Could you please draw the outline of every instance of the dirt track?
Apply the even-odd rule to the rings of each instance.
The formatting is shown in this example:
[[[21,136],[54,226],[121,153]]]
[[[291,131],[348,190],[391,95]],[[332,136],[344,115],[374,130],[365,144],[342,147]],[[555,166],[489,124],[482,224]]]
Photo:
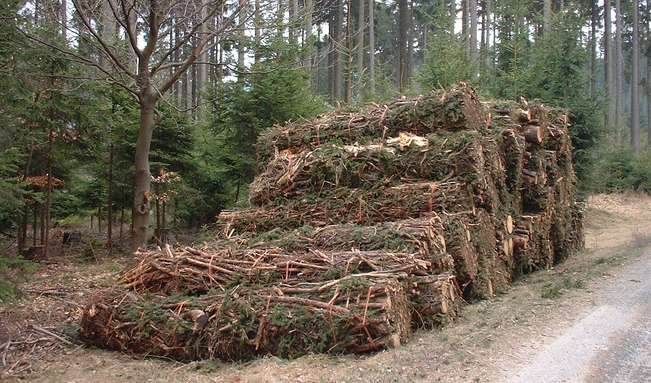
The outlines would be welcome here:
[[[46,382],[121,382],[129,380],[148,382],[398,382],[587,382],[602,381],[635,382],[651,380],[651,280],[647,277],[651,272],[651,198],[638,196],[622,197],[599,196],[591,199],[587,228],[587,251],[552,270],[535,273],[516,283],[509,292],[490,301],[468,306],[458,322],[440,331],[420,332],[405,347],[366,357],[344,357],[310,356],[291,361],[267,358],[245,365],[232,365],[215,362],[201,362],[186,364],[151,359],[139,360],[117,353],[50,342],[44,347],[18,347],[15,354],[7,353],[8,367],[15,362],[18,370],[24,366],[23,381]],[[33,295],[19,304],[0,308],[0,346],[5,338],[22,339],[29,323],[62,331],[74,324],[78,310],[74,302],[83,302],[92,287],[110,283],[113,273],[119,268],[111,263],[80,267],[71,265],[51,267],[41,271],[27,287],[33,291],[47,291],[48,286],[65,286],[62,295]],[[62,324],[71,317],[68,327]]]

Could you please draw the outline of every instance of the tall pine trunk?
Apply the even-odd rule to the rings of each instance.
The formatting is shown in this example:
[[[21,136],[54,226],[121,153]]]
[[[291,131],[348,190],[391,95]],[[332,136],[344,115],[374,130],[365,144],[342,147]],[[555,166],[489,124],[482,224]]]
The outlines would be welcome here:
[[[604,0],[604,45],[604,66],[607,107],[605,111],[605,124],[608,130],[612,132],[615,126],[615,116],[616,111],[615,106],[615,80],[614,61],[611,40],[611,5],[610,0]]]
[[[357,61],[356,65],[357,73],[358,78],[361,79],[363,75],[364,69],[364,57],[365,53],[364,40],[364,34],[366,21],[365,20],[365,0],[358,0],[358,17],[357,40]],[[360,86],[357,93],[361,93],[361,88]]]
[[[209,77],[208,75],[209,63],[208,50],[204,50],[199,58],[199,64],[197,68],[198,72],[197,85],[197,92],[199,99],[201,96],[201,91],[207,86]],[[206,19],[208,14],[208,6],[209,4],[207,0],[201,0],[200,4],[201,8],[200,16],[202,20]],[[208,33],[208,22],[202,22],[200,30],[202,35]]]
[[[45,218],[44,222],[45,226],[44,232],[43,251],[43,256],[48,257],[49,236],[49,232],[51,216],[52,196],[52,156],[54,140],[54,129],[50,126],[48,137],[47,164],[47,184],[45,212]]]
[[[469,11],[470,23],[469,30],[470,58],[473,68],[473,77],[477,77],[478,62],[477,33],[478,26],[477,13],[477,0],[469,0]]]
[[[333,46],[334,65],[333,78],[333,89],[334,101],[341,100],[342,96],[343,80],[342,55],[341,50],[343,47],[343,37],[342,28],[344,21],[344,13],[343,0],[336,0],[334,25]]]
[[[616,18],[615,49],[616,56],[615,63],[615,68],[616,72],[615,79],[616,92],[615,105],[615,122],[617,131],[618,141],[622,142],[622,138],[623,129],[625,124],[624,117],[624,62],[622,42],[622,19],[621,0],[615,0]]]
[[[410,24],[409,17],[408,0],[399,0],[399,35],[398,39],[399,49],[398,87],[400,92],[404,92],[407,84],[408,66],[408,29]]]
[[[543,11],[543,34],[546,35],[551,31],[551,26],[552,4],[552,0],[544,0]]]
[[[256,65],[260,62],[261,54],[260,56],[261,44],[261,32],[262,24],[261,7],[260,0],[255,0],[254,3],[254,63]]]
[[[640,135],[640,93],[639,84],[640,80],[639,49],[639,5],[637,1],[633,1],[633,26],[632,49],[632,82],[631,86],[632,90],[631,101],[631,135],[632,143],[635,153],[639,153],[641,148]]]
[[[468,1],[470,0],[461,0],[461,13],[462,11],[461,20],[461,28],[462,36],[467,45],[468,43]],[[453,24],[453,28],[456,23],[456,19],[454,23]]]
[[[113,142],[111,142],[109,146],[109,152],[108,175],[108,184],[107,207],[108,222],[107,231],[107,240],[108,254],[112,256],[113,240],[112,242],[113,224],[113,165],[114,153]],[[110,139],[112,140],[112,136]]]
[[[347,104],[352,102],[353,80],[353,60],[354,56],[353,41],[353,34],[352,11],[352,0],[346,0],[346,62],[346,82],[345,95],[344,100]]]
[[[369,70],[369,92],[372,97],[375,93],[375,37],[374,26],[375,28],[374,10],[375,0],[368,0],[369,5],[368,8],[368,18],[369,54],[368,66]]]
[[[646,48],[647,68],[646,67],[647,73],[646,89],[647,95],[647,148],[651,148],[651,25],[647,22],[647,44]],[[647,0],[646,5],[646,18],[648,22],[651,19],[651,0]]]
[[[493,4],[492,0],[486,0],[486,30],[485,35],[486,33],[485,54],[484,52],[485,58],[485,64],[486,68],[492,68],[491,62],[492,60],[490,52],[490,41],[493,22],[492,24],[491,17],[492,12]]]
[[[591,0],[591,13],[590,24],[591,28],[590,33],[590,41],[589,45],[590,51],[590,94],[593,98],[596,94],[597,83],[596,74],[596,66],[597,56],[596,51],[597,29],[597,19],[598,17],[597,4],[596,0]]]
[[[289,23],[288,27],[289,39],[290,43],[295,44],[296,42],[296,29],[297,7],[297,0],[289,0],[288,9],[288,15]]]
[[[239,33],[238,52],[238,58],[237,65],[239,73],[237,75],[239,81],[243,81],[245,77],[245,59],[246,19],[246,13],[247,7],[246,2],[240,1],[241,9],[240,7],[238,18],[238,25],[240,29]]]
[[[307,68],[311,76],[312,62],[312,49],[307,45],[313,43],[311,38],[312,34],[313,14],[313,4],[312,0],[304,0],[304,24],[303,28],[304,32],[304,37],[303,44],[306,51],[303,64],[304,67]]]

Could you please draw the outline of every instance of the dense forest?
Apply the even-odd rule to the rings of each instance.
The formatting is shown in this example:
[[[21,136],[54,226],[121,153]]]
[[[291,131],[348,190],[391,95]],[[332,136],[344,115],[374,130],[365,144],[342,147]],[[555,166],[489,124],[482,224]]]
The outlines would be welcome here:
[[[132,237],[135,246],[145,244],[149,236],[207,227],[222,209],[248,205],[248,185],[258,169],[255,147],[258,134],[275,124],[309,118],[328,110],[352,108],[369,102],[380,104],[402,95],[413,96],[462,81],[470,82],[483,97],[524,101],[538,99],[550,106],[569,107],[575,160],[583,191],[651,190],[651,33],[648,1],[524,0],[433,0],[429,1],[339,0],[217,0],[3,0],[0,9],[0,113],[3,125],[0,135],[0,229],[3,254],[41,245],[46,253],[52,230],[86,226],[102,234],[102,245],[110,249]]]

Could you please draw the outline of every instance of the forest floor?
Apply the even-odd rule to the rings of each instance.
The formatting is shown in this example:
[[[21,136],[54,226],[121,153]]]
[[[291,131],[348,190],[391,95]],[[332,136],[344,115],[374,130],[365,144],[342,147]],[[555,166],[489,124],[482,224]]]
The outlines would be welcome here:
[[[56,263],[43,265],[21,288],[26,294],[17,302],[0,307],[0,381],[57,382],[170,382],[474,382],[651,381],[651,279],[651,197],[636,195],[598,195],[590,198],[586,224],[586,251],[551,269],[533,273],[515,283],[509,291],[491,300],[466,306],[458,321],[440,330],[417,332],[409,343],[400,348],[366,356],[307,356],[291,361],[268,357],[250,363],[232,364],[210,361],[185,363],[149,358],[144,359],[78,345],[74,339],[82,305],[94,292],[114,283],[115,277],[129,260],[125,257],[83,264],[71,257],[56,258]]]

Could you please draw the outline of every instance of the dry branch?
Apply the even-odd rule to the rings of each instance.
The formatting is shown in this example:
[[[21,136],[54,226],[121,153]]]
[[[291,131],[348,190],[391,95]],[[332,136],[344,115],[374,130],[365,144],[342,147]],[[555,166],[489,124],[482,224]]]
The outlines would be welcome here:
[[[348,144],[364,141],[364,137],[392,137],[404,132],[421,135],[445,130],[449,131],[462,130],[481,130],[485,128],[486,122],[481,106],[473,89],[466,84],[462,83],[450,90],[433,91],[426,96],[413,99],[400,99],[386,105],[375,105],[357,113],[340,111],[324,115],[314,121],[291,123],[273,128],[260,136],[258,142],[259,158],[263,163],[273,157],[274,153],[288,149],[294,153],[305,148],[312,149],[326,142],[339,141]]]

